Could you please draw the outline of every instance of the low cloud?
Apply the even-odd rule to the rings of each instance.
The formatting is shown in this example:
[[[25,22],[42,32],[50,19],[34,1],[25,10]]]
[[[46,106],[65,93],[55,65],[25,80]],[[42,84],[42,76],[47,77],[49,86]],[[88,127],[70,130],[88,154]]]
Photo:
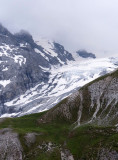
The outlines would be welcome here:
[[[117,46],[118,38],[118,17],[117,19],[118,11],[118,1],[116,0],[57,0],[19,0],[1,0],[0,5],[0,22],[12,32],[15,33],[22,29],[29,31],[38,41],[38,37],[46,37],[61,43],[70,51],[75,51],[79,49],[85,49],[91,52],[95,53],[99,56],[110,56],[117,55],[118,51],[118,44]]]

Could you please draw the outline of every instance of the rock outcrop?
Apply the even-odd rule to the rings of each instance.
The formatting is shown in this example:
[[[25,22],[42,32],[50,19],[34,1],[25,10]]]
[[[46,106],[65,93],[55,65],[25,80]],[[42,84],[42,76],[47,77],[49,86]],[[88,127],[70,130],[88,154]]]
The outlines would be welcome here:
[[[23,150],[21,144],[19,140],[18,134],[12,131],[13,130],[9,128],[5,128],[1,130],[0,131],[0,159],[3,160],[23,160],[23,154],[22,156]]]
[[[96,55],[92,53],[90,53],[85,50],[80,50],[76,52],[80,57],[85,58],[91,58],[95,59],[96,57]]]

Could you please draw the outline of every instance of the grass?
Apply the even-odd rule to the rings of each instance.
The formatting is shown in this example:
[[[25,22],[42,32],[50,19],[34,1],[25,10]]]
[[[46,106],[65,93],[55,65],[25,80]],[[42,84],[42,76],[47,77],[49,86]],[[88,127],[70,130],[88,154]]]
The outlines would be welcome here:
[[[118,133],[115,131],[113,131],[113,127],[101,127],[85,125],[80,127],[75,130],[73,130],[70,134],[70,136],[67,142],[68,147],[71,151],[72,154],[75,155],[75,159],[81,158],[86,159],[90,159],[90,157],[96,159],[97,155],[97,154],[100,148],[108,148],[110,147],[115,150],[118,150]]]
[[[0,124],[0,128],[5,128],[9,127],[16,131],[19,135],[20,140],[23,147],[25,158],[23,159],[28,160],[56,160],[60,159],[60,147],[69,149],[72,154],[73,154],[75,159],[84,158],[82,159],[87,159],[91,157],[94,158],[96,157],[100,147],[107,148],[111,147],[117,151],[118,151],[118,134],[115,130],[114,127],[101,127],[86,125],[84,125],[75,129],[73,129],[71,125],[63,120],[63,123],[59,121],[55,123],[53,122],[48,123],[44,124],[38,124],[38,120],[44,113],[37,113],[39,114],[34,114],[17,118],[9,118]],[[31,132],[35,132],[39,134],[39,136],[37,136],[36,142],[29,147],[26,145],[24,136],[27,133]],[[44,142],[46,143],[50,142],[54,143],[57,147],[51,152],[43,152],[39,149],[36,147]],[[65,143],[66,141],[66,145],[64,145]]]

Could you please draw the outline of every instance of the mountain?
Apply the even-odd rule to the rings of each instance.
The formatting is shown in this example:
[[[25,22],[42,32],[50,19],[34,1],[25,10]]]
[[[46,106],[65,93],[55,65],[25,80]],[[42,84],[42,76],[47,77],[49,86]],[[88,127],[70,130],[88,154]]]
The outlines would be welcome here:
[[[47,47],[45,48],[39,44],[41,43],[39,42],[35,42],[32,37],[28,32],[24,31],[18,32],[20,33],[14,34],[10,33],[6,28],[1,25],[0,26],[0,115],[4,114],[5,113],[9,113],[20,112],[21,109],[20,105],[14,112],[14,108],[5,106],[5,103],[11,101],[19,96],[24,94],[32,88],[36,86],[37,86],[37,84],[47,83],[49,79],[50,72],[49,71],[52,67],[54,68],[68,63],[68,61],[74,61],[74,59],[71,54],[67,51],[65,50],[63,46],[55,42],[51,42],[47,41]],[[41,90],[41,86],[39,85],[38,87],[40,91]]]
[[[40,112],[47,110],[53,107],[62,100],[81,87],[91,81],[114,70],[118,67],[118,57],[113,58],[91,59],[87,59],[81,58],[81,60],[73,56],[74,55],[65,50],[63,46],[55,42],[49,41],[45,39],[40,38],[38,41],[34,41],[32,36],[28,32],[23,30],[18,33],[14,34],[10,33],[7,29],[0,25],[0,117],[9,117],[22,116],[28,114]]]
[[[87,52],[86,50],[80,50],[76,52],[80,57],[85,58],[91,58],[95,59],[96,58],[95,54]]]
[[[81,88],[59,103],[54,107],[48,111],[42,113],[34,114],[16,118],[11,118],[1,119],[0,132],[0,158],[1,160],[5,159],[28,160],[36,159],[41,160],[47,159],[48,160],[96,160],[118,160],[118,70],[113,72],[105,75],[87,84]],[[7,144],[7,150],[5,149]]]
[[[87,59],[79,61],[78,59],[73,58],[72,54],[65,50],[63,46],[55,42],[53,42],[43,39],[39,39],[39,41],[34,41],[32,36],[27,32],[22,30],[21,32],[14,34],[10,33],[7,29],[0,25],[0,114],[2,118],[0,118],[0,160],[15,160],[72,160],[118,160],[118,69],[118,58],[116,57],[96,59]],[[5,118],[6,117],[15,117],[13,118]]]
[[[48,121],[54,120],[61,116],[61,118],[65,119],[67,121],[71,121],[69,122],[74,123],[78,126],[84,124],[93,124],[103,126],[108,126],[112,125],[113,126],[117,126],[118,124],[118,70],[115,70],[117,71],[105,75],[89,83],[83,87],[78,91],[75,92],[67,98],[62,101],[55,107],[45,114],[44,118],[45,119],[41,118],[41,121],[47,122]]]
[[[116,58],[105,58],[103,59],[93,59],[84,61],[74,61],[74,62],[64,66],[54,69],[43,68],[45,72],[50,72],[49,77],[49,81],[48,79],[45,83],[44,81],[41,83],[37,83],[37,85],[27,90],[25,93],[18,96],[12,100],[4,103],[4,108],[6,108],[6,111],[0,116],[2,117],[15,116],[20,116],[33,113],[41,112],[45,110],[47,110],[51,108],[61,101],[63,99],[68,96],[79,88],[91,81],[101,76],[114,70],[118,67],[118,59]]]

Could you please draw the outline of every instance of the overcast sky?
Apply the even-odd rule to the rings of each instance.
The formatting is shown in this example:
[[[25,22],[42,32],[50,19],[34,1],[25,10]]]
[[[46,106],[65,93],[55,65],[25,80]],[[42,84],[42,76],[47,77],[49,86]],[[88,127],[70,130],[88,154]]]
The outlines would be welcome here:
[[[98,56],[112,56],[118,53],[118,0],[0,0],[0,20],[2,24],[6,27],[12,32],[16,32],[22,29],[28,30],[37,40],[39,36],[40,37],[46,37],[61,43],[70,51],[75,51],[79,49],[85,49],[92,52],[97,53]]]

